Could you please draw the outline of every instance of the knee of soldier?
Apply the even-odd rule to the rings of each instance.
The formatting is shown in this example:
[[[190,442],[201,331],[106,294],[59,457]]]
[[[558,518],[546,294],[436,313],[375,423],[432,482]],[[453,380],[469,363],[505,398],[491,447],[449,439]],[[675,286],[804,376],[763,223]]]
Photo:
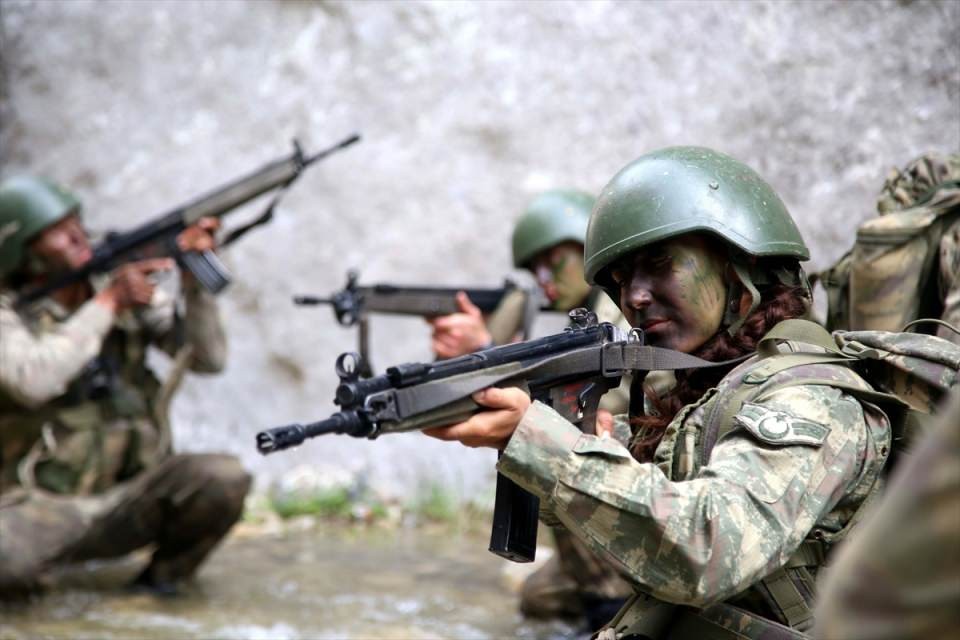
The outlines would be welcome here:
[[[220,454],[187,454],[178,456],[177,466],[181,467],[173,472],[183,479],[189,478],[192,485],[198,488],[205,509],[215,512],[239,516],[242,511],[244,500],[249,490],[252,478],[235,456]]]

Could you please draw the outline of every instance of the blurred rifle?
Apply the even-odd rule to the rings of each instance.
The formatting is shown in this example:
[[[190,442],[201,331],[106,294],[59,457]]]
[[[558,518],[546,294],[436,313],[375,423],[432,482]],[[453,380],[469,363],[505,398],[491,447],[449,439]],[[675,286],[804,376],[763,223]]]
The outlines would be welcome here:
[[[347,285],[342,289],[325,298],[308,295],[293,296],[294,303],[301,306],[330,305],[338,322],[343,326],[359,325],[358,350],[361,357],[361,376],[371,376],[369,352],[369,334],[368,313],[377,313],[431,317],[447,315],[460,312],[455,295],[463,290],[474,305],[484,313],[490,313],[504,303],[497,325],[489,327],[495,345],[513,341],[519,326],[521,339],[528,338],[536,312],[541,309],[539,298],[533,291],[523,289],[508,279],[501,288],[463,288],[416,286],[401,286],[389,284],[358,285],[358,273],[352,270],[347,273]]]
[[[227,234],[220,246],[231,244],[254,228],[271,221],[275,207],[286,190],[301,174],[306,167],[360,140],[360,135],[354,134],[329,148],[312,155],[305,155],[298,142],[294,140],[294,152],[288,156],[269,163],[246,176],[231,182],[157,217],[142,225],[126,232],[108,234],[105,240],[93,249],[93,258],[79,269],[60,274],[46,283],[23,292],[16,301],[17,306],[25,305],[44,297],[61,288],[87,278],[92,274],[109,271],[124,262],[139,259],[149,250],[154,254],[169,255],[176,259],[180,267],[190,271],[210,293],[217,293],[230,283],[230,279],[225,267],[214,252],[181,252],[176,245],[176,237],[182,231],[204,217],[221,217],[253,199],[273,189],[280,189],[259,217]]]
[[[360,355],[346,352],[336,360],[336,371],[340,379],[334,402],[342,409],[325,420],[305,425],[294,424],[263,431],[256,435],[257,448],[263,455],[301,444],[305,439],[333,433],[373,439],[383,434],[412,431],[459,422],[480,410],[470,394],[492,386],[516,386],[528,391],[533,399],[546,403],[586,433],[594,433],[599,400],[606,391],[619,385],[622,374],[635,370],[673,370],[727,365],[731,363],[711,363],[684,353],[643,345],[643,333],[637,328],[628,333],[609,323],[599,323],[595,314],[582,308],[570,312],[572,326],[561,333],[520,343],[506,345],[435,363],[411,363],[388,368],[384,375],[367,378],[360,377]],[[535,554],[539,499],[498,473],[490,551],[515,562],[532,562]]]

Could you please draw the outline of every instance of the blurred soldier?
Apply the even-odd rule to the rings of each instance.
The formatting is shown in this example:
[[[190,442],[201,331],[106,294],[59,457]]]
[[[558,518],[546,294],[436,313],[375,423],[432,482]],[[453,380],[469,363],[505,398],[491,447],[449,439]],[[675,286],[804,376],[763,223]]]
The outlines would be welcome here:
[[[900,331],[909,323],[920,318],[934,318],[960,329],[960,154],[945,156],[927,154],[909,163],[903,170],[891,170],[876,204],[881,216],[869,220],[858,229],[856,244],[838,263],[819,276],[828,294],[829,308],[827,324],[832,329]],[[943,324],[926,323],[918,329],[960,343],[960,333]]]
[[[960,428],[960,393],[955,392],[936,428],[929,432],[896,472],[889,487],[848,545],[840,548],[836,557],[826,571],[816,615],[815,636],[822,639],[843,638],[849,640],[901,640],[960,637]]]
[[[181,283],[185,315],[180,319],[175,298],[156,288],[152,274],[173,268],[171,259],[155,258],[125,264],[108,277],[97,277],[62,288],[23,309],[14,305],[18,291],[85,264],[93,254],[80,218],[80,204],[75,197],[41,178],[19,177],[0,183],[0,433],[3,451],[0,472],[0,597],[50,585],[58,567],[95,558],[117,557],[153,544],[152,560],[136,580],[138,585],[161,592],[173,591],[177,582],[192,575],[241,514],[250,479],[235,457],[220,455],[171,454],[169,404],[186,369],[215,373],[223,368],[226,346],[216,302],[186,273]],[[205,219],[181,233],[177,239],[180,250],[213,249],[217,220]],[[174,356],[173,369],[164,383],[146,366],[147,348],[153,344]]]
[[[598,288],[591,287],[584,278],[583,244],[594,197],[574,190],[553,190],[540,194],[528,206],[516,225],[511,239],[514,267],[530,270],[553,309],[566,312],[578,307],[586,307],[597,313],[599,319],[630,329],[618,307]],[[541,618],[585,616],[590,629],[598,628],[612,617],[632,591],[613,565],[590,551],[584,543],[561,527],[554,530],[557,554],[525,581],[521,593],[520,609],[525,615]],[[459,297],[462,313],[429,320],[434,328],[432,346],[436,357],[450,358],[514,340],[521,328],[518,324],[520,316],[512,307],[520,302],[508,298],[486,319],[462,292]],[[598,424],[610,428],[613,414],[626,413],[630,382],[626,382],[603,397]]]

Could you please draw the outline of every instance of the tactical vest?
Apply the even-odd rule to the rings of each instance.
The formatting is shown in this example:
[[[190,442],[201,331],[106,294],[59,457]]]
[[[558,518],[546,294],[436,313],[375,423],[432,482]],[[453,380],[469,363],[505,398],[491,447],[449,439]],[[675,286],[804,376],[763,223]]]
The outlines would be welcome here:
[[[833,337],[819,326],[801,319],[780,323],[761,341],[757,357],[736,368],[696,403],[685,407],[670,424],[656,454],[655,463],[674,481],[690,480],[708,463],[715,444],[734,427],[733,418],[745,403],[789,386],[819,384],[840,388],[860,400],[868,427],[875,442],[889,442],[875,459],[864,462],[877,479],[858,503],[836,509],[815,527],[784,566],[730,601],[701,610],[664,603],[644,594],[636,594],[598,637],[603,640],[679,638],[724,640],[735,638],[807,638],[803,632],[811,628],[816,575],[833,546],[847,535],[881,490],[880,473],[890,466],[885,463],[915,439],[946,392],[957,386],[960,367],[960,347],[941,339],[924,335],[877,332],[837,332]],[[705,412],[701,428],[692,428],[687,418],[695,411]],[[774,345],[779,340],[792,340],[786,353]]]
[[[71,383],[65,393],[36,409],[26,409],[0,392],[0,424],[4,424],[3,475],[0,490],[13,484],[29,488],[39,487],[52,492],[81,495],[99,492],[130,478],[158,462],[170,452],[169,402],[186,366],[188,353],[177,354],[173,372],[165,385],[161,384],[146,364],[147,348],[154,337],[146,334],[131,315],[116,323],[104,341],[100,352]],[[25,319],[31,329],[40,333],[64,319],[52,309],[41,305],[29,311]]]

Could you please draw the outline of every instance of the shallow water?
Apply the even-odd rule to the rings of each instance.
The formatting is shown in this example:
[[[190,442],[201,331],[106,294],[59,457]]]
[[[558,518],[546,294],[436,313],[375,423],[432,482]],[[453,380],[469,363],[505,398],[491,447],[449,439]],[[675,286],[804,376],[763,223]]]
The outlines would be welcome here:
[[[100,568],[94,580],[73,578],[72,587],[52,593],[23,606],[0,608],[0,639],[39,638],[115,639],[124,638],[229,638],[260,639],[337,638],[574,638],[574,628],[561,622],[547,623],[524,620],[516,611],[516,596],[506,584],[504,561],[487,552],[483,537],[416,530],[345,530],[324,528],[254,537],[234,536],[217,552],[182,596],[164,599],[122,591],[115,584],[136,569],[130,564]]]

